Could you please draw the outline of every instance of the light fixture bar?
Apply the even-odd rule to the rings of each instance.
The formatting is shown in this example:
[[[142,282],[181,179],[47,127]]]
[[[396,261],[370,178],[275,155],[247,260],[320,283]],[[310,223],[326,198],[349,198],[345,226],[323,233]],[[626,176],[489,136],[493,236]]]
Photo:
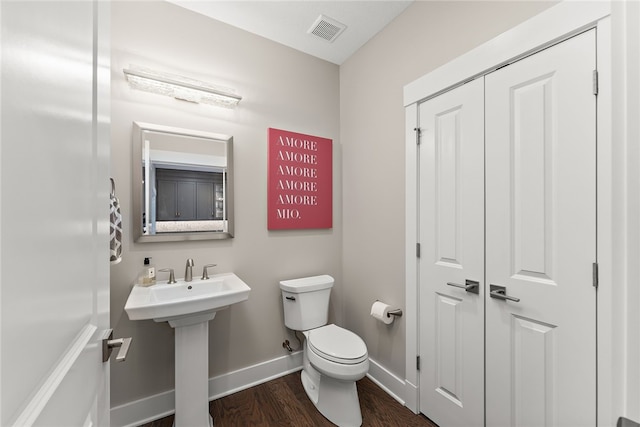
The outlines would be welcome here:
[[[238,104],[242,97],[236,94],[207,83],[184,77],[167,73],[161,73],[146,69],[137,68],[122,69],[129,83],[134,88],[145,91],[174,97],[179,99],[197,103],[204,103],[216,105],[228,108],[234,108]]]

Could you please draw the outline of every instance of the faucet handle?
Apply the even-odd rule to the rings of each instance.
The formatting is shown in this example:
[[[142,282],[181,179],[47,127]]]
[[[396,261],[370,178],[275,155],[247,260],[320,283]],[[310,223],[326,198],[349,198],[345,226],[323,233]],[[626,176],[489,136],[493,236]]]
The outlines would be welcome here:
[[[210,267],[214,267],[218,265],[216,264],[208,264],[203,266],[203,273],[201,279],[201,280],[205,280],[209,279],[207,268]]]
[[[169,272],[169,279],[168,284],[174,284],[178,282],[175,279],[174,270],[170,268],[166,268],[164,269],[157,270],[160,272]]]

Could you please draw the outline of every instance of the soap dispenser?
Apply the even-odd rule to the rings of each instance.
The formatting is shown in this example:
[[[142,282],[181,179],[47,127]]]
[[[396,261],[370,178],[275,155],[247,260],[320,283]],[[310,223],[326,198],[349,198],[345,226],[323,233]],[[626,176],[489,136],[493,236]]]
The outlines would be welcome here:
[[[152,285],[156,283],[156,272],[155,268],[150,261],[151,257],[144,257],[144,267],[138,279],[138,284],[144,286],[148,286]]]

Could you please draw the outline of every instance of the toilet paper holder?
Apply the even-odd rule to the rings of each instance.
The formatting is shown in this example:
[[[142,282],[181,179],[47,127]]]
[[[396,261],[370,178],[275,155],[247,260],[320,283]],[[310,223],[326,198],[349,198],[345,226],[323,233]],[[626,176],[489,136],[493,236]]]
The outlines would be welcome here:
[[[393,316],[400,317],[404,314],[403,313],[401,309],[396,309],[389,311],[387,314],[388,317]]]
[[[402,309],[398,309],[400,308],[392,310],[391,310],[387,313],[387,317],[392,317],[390,316],[398,317],[402,317],[403,313]],[[381,301],[376,299],[375,302]]]

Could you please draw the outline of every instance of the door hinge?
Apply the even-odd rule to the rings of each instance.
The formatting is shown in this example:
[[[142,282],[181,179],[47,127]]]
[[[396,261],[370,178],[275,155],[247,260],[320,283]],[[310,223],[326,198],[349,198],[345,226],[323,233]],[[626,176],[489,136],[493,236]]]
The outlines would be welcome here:
[[[421,245],[422,244],[418,243],[416,245],[416,257],[419,258],[420,258],[421,254]]]
[[[414,128],[414,130],[416,133],[416,144],[419,145],[420,145],[421,141],[421,129],[418,127]]]
[[[421,356],[417,355],[416,360],[416,368],[419,372],[420,370],[420,357]]]
[[[598,95],[599,89],[598,72],[597,70],[593,70],[593,93],[594,95]]]
[[[599,286],[599,268],[598,263],[593,263],[592,265],[592,269],[593,287],[595,287],[597,289]]]

